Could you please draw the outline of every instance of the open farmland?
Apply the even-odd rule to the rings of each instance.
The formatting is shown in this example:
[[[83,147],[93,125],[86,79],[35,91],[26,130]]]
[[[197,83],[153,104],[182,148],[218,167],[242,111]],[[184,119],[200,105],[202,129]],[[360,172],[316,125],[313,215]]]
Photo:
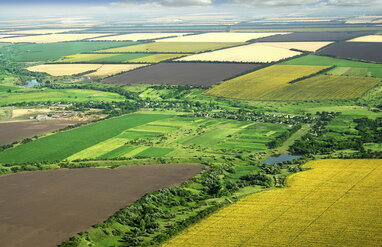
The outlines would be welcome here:
[[[99,41],[133,41],[150,40],[163,38],[170,37],[176,37],[186,35],[191,33],[132,33],[128,34],[118,35],[92,39],[92,40]]]
[[[291,33],[283,35],[278,35],[262,38],[257,41],[261,42],[295,42],[318,41],[341,41],[346,40],[365,35],[372,34],[372,32],[294,32],[296,33]]]
[[[10,143],[23,140],[23,139],[32,137],[47,133],[64,128],[64,127],[78,123],[78,121],[54,120],[49,120],[47,121],[28,121],[12,122],[8,122],[0,123],[0,145],[10,144]]]
[[[356,38],[349,40],[349,42],[382,42],[382,35],[367,35],[369,36],[364,36]]]
[[[90,42],[86,41],[75,41],[71,42],[64,42],[41,44],[17,44],[12,47],[15,51],[14,59],[18,62],[26,62],[41,61],[54,60],[64,56],[73,55],[73,54],[90,52],[102,49],[104,49],[125,46],[137,44],[136,42],[102,42],[94,41]]]
[[[93,73],[86,74],[86,76],[103,77],[114,75],[119,73],[128,71],[133,70],[139,68],[143,66],[147,66],[147,64],[104,64],[95,72],[91,72]]]
[[[138,52],[153,53],[196,53],[205,51],[209,51],[223,48],[235,46],[242,44],[243,43],[223,42],[165,42],[156,42],[152,43],[148,43],[131,46],[101,50],[98,52],[107,53],[134,53]]]
[[[237,42],[235,43],[242,42],[246,42],[252,40],[270,36],[277,35],[282,35],[287,33],[233,33],[221,32],[217,32],[215,33],[206,33],[194,35],[189,35],[180,37],[170,38],[159,40],[156,42]]]
[[[382,63],[382,43],[378,42],[339,42],[341,43],[336,43],[328,46],[324,48],[318,52],[319,54],[343,58],[360,60],[377,62]]]
[[[249,44],[251,45],[246,45],[215,51],[192,55],[177,59],[176,61],[197,61],[226,62],[231,62],[254,63],[268,63],[277,61],[291,57],[296,56],[301,54],[300,52],[292,51],[287,49],[275,47],[256,44]]]
[[[325,56],[319,56],[310,54],[305,56],[289,60],[282,64],[295,65],[306,65],[329,66],[336,66],[335,68],[325,73],[336,75],[364,76],[382,77],[382,64],[370,63],[366,62],[354,61],[336,58]]]
[[[275,65],[230,80],[214,87],[205,93],[213,96],[250,100],[314,100],[337,99],[353,99],[361,96],[381,81],[379,78],[351,77],[347,77],[330,75],[317,75],[300,81],[289,83],[296,79],[316,73],[326,68],[325,66]]]
[[[103,65],[99,64],[42,64],[44,65],[40,65],[29,67],[27,69],[34,72],[41,72],[49,74],[53,76],[63,76],[74,75],[92,71],[96,71]]]
[[[96,53],[94,54],[79,54],[68,56],[59,60],[54,62],[65,63],[157,63],[166,60],[177,58],[186,54],[157,54],[141,53],[121,54],[117,54],[113,53],[109,54],[104,54]]]
[[[131,128],[150,122],[167,118],[170,115],[162,114],[130,114],[87,125],[86,126],[48,136],[23,145],[18,146],[0,153],[0,163],[21,163],[37,161],[51,161],[62,160],[76,153],[113,137],[125,130]]]
[[[0,177],[0,197],[5,201],[0,204],[0,237],[4,246],[21,247],[29,246],[50,247],[58,245],[78,232],[86,230],[93,225],[104,221],[119,209],[133,203],[147,193],[167,187],[178,185],[195,176],[201,171],[201,166],[188,164],[160,165],[134,166],[113,169],[86,169],[56,170],[17,174]]]
[[[31,29],[29,30],[19,30],[15,31],[5,32],[5,34],[13,34],[11,35],[20,34],[52,34],[70,32],[75,31],[79,31],[82,29]]]
[[[298,50],[314,52],[323,47],[328,45],[332,43],[333,42],[258,42],[260,43],[256,43],[256,44],[282,48],[289,49],[294,49]]]
[[[161,64],[154,65],[118,75],[104,80],[105,83],[118,84],[161,84],[182,85],[205,86],[209,86],[217,83],[223,80],[256,68],[260,65],[242,64],[216,63],[159,63]]]
[[[382,191],[380,190],[382,178],[382,160],[321,160],[308,163],[304,167],[312,169],[290,176],[287,180],[288,187],[284,188],[265,191],[248,196],[214,214],[189,228],[163,245],[164,247],[193,246],[197,247],[204,246],[208,247],[219,246],[339,246],[379,246],[381,242],[382,220],[380,212],[382,208]]]
[[[93,90],[77,89],[30,89],[32,90],[18,91],[14,91],[11,93],[4,92],[0,92],[0,105],[6,105],[20,103],[45,102],[43,101],[58,102],[77,102],[100,101],[105,101],[109,102],[116,101],[124,101],[125,98],[119,94],[107,92]]]
[[[108,33],[93,33],[95,34],[87,33],[82,33],[80,34],[57,34],[39,35],[27,36],[8,38],[2,38],[1,37],[0,42],[19,43],[51,43],[69,41],[76,41],[93,38],[101,36],[108,35]]]

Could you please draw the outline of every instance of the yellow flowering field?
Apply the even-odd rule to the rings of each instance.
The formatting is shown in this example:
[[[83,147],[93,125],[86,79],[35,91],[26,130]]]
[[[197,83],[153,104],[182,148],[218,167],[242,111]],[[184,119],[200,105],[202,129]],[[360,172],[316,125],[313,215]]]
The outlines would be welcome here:
[[[197,224],[189,228],[163,245],[167,247],[218,246],[226,247],[235,246],[299,246],[303,247],[332,246],[382,246],[382,160],[363,159],[351,160],[327,159],[307,163],[304,167],[309,169],[303,172],[291,175],[287,180],[287,188],[274,189],[251,195],[241,199],[236,203],[226,207]]]

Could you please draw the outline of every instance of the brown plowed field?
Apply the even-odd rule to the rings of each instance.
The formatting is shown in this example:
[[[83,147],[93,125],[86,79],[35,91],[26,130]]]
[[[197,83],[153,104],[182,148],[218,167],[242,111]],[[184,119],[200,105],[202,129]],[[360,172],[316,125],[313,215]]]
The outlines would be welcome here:
[[[13,247],[54,247],[79,232],[84,231],[94,224],[102,222],[118,210],[132,203],[147,193],[166,187],[178,185],[194,176],[201,171],[202,166],[198,165],[184,164],[186,165],[157,165],[133,166],[114,169],[89,168],[83,169],[41,171],[15,174],[0,177],[0,246]]]
[[[288,34],[282,35],[278,35],[266,37],[256,40],[257,41],[261,42],[265,41],[278,42],[282,42],[315,41],[339,41],[346,40],[361,36],[372,34],[372,32],[297,32],[295,33]]]
[[[255,64],[243,64],[221,63],[162,63],[136,70],[118,75],[104,80],[105,83],[120,84],[158,84],[181,85],[204,86],[210,86],[224,80],[254,69],[261,65]]]
[[[375,62],[382,63],[382,43],[372,42],[342,42],[330,45],[324,48],[318,52],[319,54],[333,56],[342,58],[355,59]]]
[[[64,127],[78,123],[78,121],[56,120],[49,120],[47,121],[32,121],[12,122],[8,122],[0,123],[0,145],[10,144],[15,141],[20,141],[26,138],[29,138],[37,135],[41,135],[47,133],[64,128]]]

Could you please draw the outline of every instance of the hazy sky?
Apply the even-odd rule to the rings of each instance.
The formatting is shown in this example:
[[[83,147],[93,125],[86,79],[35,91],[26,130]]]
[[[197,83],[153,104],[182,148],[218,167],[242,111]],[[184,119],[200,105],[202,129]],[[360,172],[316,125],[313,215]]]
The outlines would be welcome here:
[[[130,14],[134,17],[140,13],[159,16],[179,14],[204,13],[227,13],[246,16],[253,14],[260,17],[268,15],[272,16],[283,15],[362,15],[366,14],[377,15],[382,15],[382,0],[63,0],[0,0],[0,17],[16,15],[22,16],[41,15],[77,15],[81,14],[86,15],[102,15],[115,13],[118,14]]]

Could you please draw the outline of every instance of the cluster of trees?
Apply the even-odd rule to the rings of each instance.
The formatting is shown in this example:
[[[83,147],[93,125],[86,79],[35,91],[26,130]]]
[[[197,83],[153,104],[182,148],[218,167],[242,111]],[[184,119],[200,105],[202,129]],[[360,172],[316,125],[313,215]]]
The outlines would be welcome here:
[[[302,125],[300,124],[296,124],[298,125],[295,125],[290,129],[288,131],[281,134],[276,138],[267,144],[268,147],[272,149],[278,147],[279,147],[288,139],[296,132],[300,129],[301,129]]]

